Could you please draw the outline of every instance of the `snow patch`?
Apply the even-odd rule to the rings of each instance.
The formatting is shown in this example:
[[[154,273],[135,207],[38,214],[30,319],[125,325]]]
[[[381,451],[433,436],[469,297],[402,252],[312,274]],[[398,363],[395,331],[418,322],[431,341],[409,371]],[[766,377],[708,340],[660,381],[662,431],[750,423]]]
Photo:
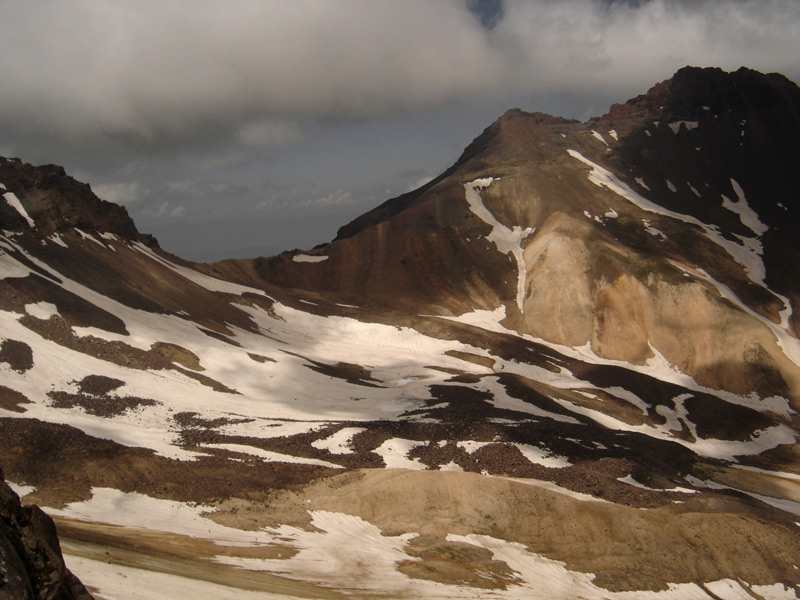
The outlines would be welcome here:
[[[677,189],[675,185],[668,179],[664,181],[666,181],[666,184],[670,191],[674,193],[677,192]]]
[[[69,518],[98,523],[145,529],[204,539],[212,539],[219,543],[250,544],[260,544],[270,541],[264,532],[239,530],[221,525],[202,515],[215,511],[213,507],[154,498],[135,492],[125,492],[110,488],[92,488],[92,498],[86,501],[70,503],[63,508],[42,507],[49,515]]]
[[[312,442],[311,446],[321,450],[326,450],[333,454],[352,454],[353,452],[350,445],[354,436],[366,430],[365,428],[357,427],[344,428],[329,437]]]
[[[730,182],[738,198],[736,202],[731,201],[728,197],[722,195],[723,202],[722,206],[738,215],[741,222],[758,236],[762,236],[769,228],[760,220],[757,214],[748,204],[743,190],[736,180],[731,177]]]
[[[86,239],[91,241],[95,243],[104,249],[106,249],[106,246],[96,238],[90,234],[85,232],[77,227],[73,229],[80,235],[82,239]]]
[[[678,134],[682,125],[688,131],[699,127],[699,122],[695,121],[678,121],[667,124],[674,134]]]
[[[33,492],[38,488],[28,485],[15,483],[11,481],[6,480],[5,483],[18,495],[20,499]]]
[[[201,446],[207,448],[216,448],[249,455],[257,457],[269,462],[278,462],[321,466],[331,468],[344,468],[340,465],[322,460],[296,456],[265,450],[251,446],[242,444],[222,443],[208,443]]]
[[[432,315],[438,318],[453,321],[478,327],[489,331],[493,331],[507,334],[508,330],[499,323],[506,318],[506,307],[502,305],[492,311],[477,309],[471,312],[456,316]]]
[[[518,449],[527,460],[533,464],[537,464],[549,468],[565,468],[573,465],[566,457],[554,454],[539,447],[528,444],[516,443],[511,444]]]
[[[328,259],[330,257],[323,255],[317,255],[297,254],[292,257],[293,262],[304,263],[317,263],[322,262]]]
[[[634,479],[630,474],[621,478],[617,478],[618,481],[644,490],[660,492],[672,492],[689,494],[693,494],[697,493],[697,490],[682,487],[668,488],[663,488],[659,489],[650,487],[643,484]]]
[[[800,516],[800,502],[790,500],[781,498],[776,498],[759,494],[722,484],[709,480],[703,480],[688,474],[685,478],[688,482],[697,487],[718,490],[733,490],[745,494],[761,501],[769,505],[789,513]]]
[[[594,130],[591,131],[593,137],[594,137],[603,143],[608,147],[608,143],[600,133]]]
[[[311,518],[311,530],[283,525],[269,532],[300,551],[289,559],[256,559],[222,556],[214,557],[216,562],[253,570],[260,570],[285,575],[295,579],[318,582],[330,586],[346,589],[381,590],[381,594],[397,593],[409,587],[436,588],[436,584],[425,582],[417,583],[396,571],[396,563],[411,558],[404,552],[405,546],[418,534],[410,533],[394,536],[385,535],[375,526],[359,517],[329,511],[308,511]],[[432,597],[423,592],[413,597]]]
[[[29,215],[19,199],[17,198],[15,194],[11,192],[3,193],[3,197],[9,205],[17,211],[23,219],[25,219],[28,224],[30,228],[35,228],[35,223]]]
[[[409,459],[407,455],[412,450],[417,447],[426,445],[426,442],[407,440],[400,438],[390,438],[373,451],[380,455],[388,469],[401,469],[422,470],[427,469],[426,465],[420,463],[418,459]]]
[[[611,129],[608,133],[613,139],[618,141],[618,135],[616,131],[617,130]]]
[[[52,235],[47,238],[49,240],[64,248],[68,248],[67,244],[66,244],[58,233],[53,233]]]
[[[658,229],[651,226],[650,221],[646,219],[642,219],[643,224],[646,232],[654,236],[660,236],[661,240],[663,241],[667,239],[667,236],[663,232]]]
[[[455,462],[451,461],[450,463],[443,465],[439,466],[439,471],[454,472],[464,472],[463,468]]]
[[[42,301],[37,303],[25,305],[25,312],[30,315],[38,319],[47,320],[52,316],[58,315],[58,309],[54,304]]]
[[[490,185],[494,179],[489,177],[475,180],[464,185],[466,199],[472,212],[486,223],[492,227],[492,232],[485,238],[489,241],[493,242],[499,251],[504,254],[512,254],[516,260],[518,271],[517,294],[516,300],[519,309],[522,313],[525,288],[525,281],[527,272],[524,260],[522,244],[526,237],[533,233],[535,229],[529,228],[523,229],[519,226],[507,227],[499,222],[483,203],[479,192]]]
[[[715,225],[709,225],[691,216],[672,211],[648,200],[637,193],[608,170],[582,156],[579,152],[569,149],[568,154],[593,169],[589,174],[589,179],[598,186],[605,188],[625,198],[641,209],[650,212],[670,217],[700,227],[708,238],[726,251],[735,261],[741,265],[750,279],[755,283],[764,287],[765,269],[759,253],[750,246],[746,246],[738,242],[726,239]]]

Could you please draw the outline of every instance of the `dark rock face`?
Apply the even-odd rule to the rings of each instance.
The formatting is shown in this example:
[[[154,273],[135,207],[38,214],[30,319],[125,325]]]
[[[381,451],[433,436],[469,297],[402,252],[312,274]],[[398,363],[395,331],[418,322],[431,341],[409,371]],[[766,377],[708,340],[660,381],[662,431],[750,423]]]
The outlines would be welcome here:
[[[687,116],[694,111],[698,115],[703,109],[718,114],[727,111],[773,110],[774,106],[786,103],[798,108],[797,86],[781,74],[765,74],[743,67],[734,72],[727,72],[719,68],[703,68],[687,66],[681,69],[671,78],[655,85],[646,94],[640,95],[621,104],[614,104],[602,119],[629,118],[654,118],[670,114]]]
[[[91,596],[80,581],[65,566],[53,521],[36,506],[21,506],[18,495],[0,478],[0,599],[17,600],[92,600]]]
[[[156,241],[150,236],[140,234],[125,208],[119,205],[99,199],[92,191],[89,185],[78,181],[67,175],[62,167],[53,165],[34,166],[19,160],[0,157],[0,180],[7,188],[0,193],[12,192],[17,197],[35,224],[36,236],[44,237],[66,229],[77,228],[88,233],[103,232],[112,233],[126,240],[138,240],[153,246]],[[18,231],[30,231],[30,226],[22,216],[5,202],[0,202],[0,224],[2,228]]]

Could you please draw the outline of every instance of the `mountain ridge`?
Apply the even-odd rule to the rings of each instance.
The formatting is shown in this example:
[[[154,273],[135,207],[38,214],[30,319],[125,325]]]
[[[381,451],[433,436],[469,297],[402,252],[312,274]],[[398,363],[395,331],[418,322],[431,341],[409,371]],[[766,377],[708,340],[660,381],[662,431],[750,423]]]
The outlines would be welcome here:
[[[792,186],[791,155],[770,170],[776,180],[761,185],[752,171],[772,156],[766,134],[792,112],[781,102],[744,115],[701,110],[697,120],[643,117],[577,123],[511,109],[477,137],[451,169],[412,195],[388,201],[345,236],[309,251],[201,265],[181,260],[99,219],[76,229],[67,218],[57,230],[34,209],[34,200],[60,185],[27,192],[9,183],[0,236],[0,457],[9,480],[53,516],[66,542],[67,565],[104,596],[134,585],[160,599],[170,592],[162,576],[207,596],[209,581],[232,589],[326,598],[355,593],[388,597],[611,598],[796,598],[800,584],[796,521],[800,512],[800,357],[792,263],[797,206]],[[776,135],[782,152],[800,123],[791,121]],[[23,213],[44,229],[32,231]]]
[[[797,337],[798,280],[787,266],[800,256],[794,233],[797,222],[791,178],[786,175],[800,169],[800,121],[793,118],[800,91],[786,80],[743,69],[728,75],[717,69],[686,68],[633,103],[654,103],[687,88],[703,92],[692,97],[690,114],[630,117],[574,123],[544,115],[510,111],[477,137],[454,166],[418,191],[383,204],[354,223],[346,236],[308,252],[314,262],[298,265],[296,252],[236,263],[235,276],[254,285],[264,282],[307,292],[338,295],[344,303],[453,315],[505,305],[507,327],[555,343],[579,346],[589,343],[600,356],[641,363],[654,356],[650,340],[662,355],[708,384],[743,392],[751,381],[785,381],[775,389],[798,388],[797,364],[787,360],[775,335]],[[715,112],[707,102],[708,85],[722,77],[739,96],[754,88],[760,107],[757,112]],[[505,250],[498,253],[487,236],[491,230],[511,233],[514,228],[535,232],[520,240],[518,262]],[[480,202],[488,212],[490,225],[463,200],[468,182],[489,176],[493,183],[482,188]],[[759,341],[742,353],[732,350],[738,327],[750,328]],[[751,315],[742,319],[739,307],[727,317],[727,288]],[[681,314],[695,314],[696,323],[675,333],[667,322],[681,323]],[[792,122],[781,126],[774,148],[762,137],[784,119]],[[209,266],[206,271],[224,277],[232,261]],[[757,333],[770,321],[787,333]],[[724,364],[718,364],[718,349],[726,348]],[[712,336],[713,351],[701,330]],[[710,318],[713,328],[699,327]]]

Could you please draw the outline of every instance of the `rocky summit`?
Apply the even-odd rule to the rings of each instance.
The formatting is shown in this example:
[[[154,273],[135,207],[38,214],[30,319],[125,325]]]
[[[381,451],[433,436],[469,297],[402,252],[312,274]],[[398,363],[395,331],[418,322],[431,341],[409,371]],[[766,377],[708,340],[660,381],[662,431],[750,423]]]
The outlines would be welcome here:
[[[0,461],[10,486],[29,504],[39,505],[56,522],[67,565],[98,598],[385,598],[790,599],[800,592],[800,318],[794,313],[800,299],[800,200],[795,179],[800,169],[800,88],[779,74],[686,67],[648,91],[585,123],[511,109],[476,138],[452,167],[416,191],[388,201],[346,225],[329,245],[268,257],[196,265],[169,254],[136,228],[123,208],[101,200],[58,168],[0,159]],[[0,598],[6,591],[19,564],[1,554]]]

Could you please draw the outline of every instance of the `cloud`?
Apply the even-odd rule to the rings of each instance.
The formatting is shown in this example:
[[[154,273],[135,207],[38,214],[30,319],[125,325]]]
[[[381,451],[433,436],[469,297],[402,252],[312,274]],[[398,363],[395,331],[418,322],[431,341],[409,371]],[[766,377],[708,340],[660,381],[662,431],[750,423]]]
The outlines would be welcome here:
[[[183,216],[186,212],[186,208],[182,206],[171,208],[169,202],[163,202],[160,206],[155,216],[164,217],[176,217]]]
[[[207,125],[229,127],[247,145],[292,136],[291,126],[268,119],[292,117],[351,118],[438,102],[466,91],[477,92],[484,83],[475,74],[490,74],[502,58],[493,56],[479,22],[459,0],[389,2],[368,0],[305,3],[232,1],[228,2],[165,0],[134,3],[92,0],[65,3],[58,0],[41,0],[35,4],[15,3],[5,7],[0,29],[0,71],[3,75],[3,121],[22,117],[27,128],[51,128],[66,135],[102,135],[132,137],[147,145],[190,134]]]
[[[140,184],[137,182],[121,182],[115,183],[97,184],[93,186],[94,193],[100,198],[121,205],[128,206],[136,204],[142,200],[140,192]]]
[[[626,94],[641,93],[659,80],[667,78],[684,65],[718,66],[731,70],[745,65],[763,71],[779,71],[796,80],[800,79],[800,63],[795,59],[800,53],[800,4],[794,0],[651,0],[645,2],[577,0],[541,0],[534,2],[506,2],[503,17],[491,34],[519,79],[516,87],[534,93]]]
[[[351,204],[355,201],[352,193],[339,190],[338,191],[330,193],[326,196],[311,200],[306,200],[300,203],[305,206],[315,206],[319,207],[326,206],[335,206]]]
[[[166,184],[166,192],[173,195],[190,196],[210,196],[214,195],[225,196],[238,196],[246,194],[250,191],[249,186],[240,183],[236,183],[229,181],[196,181],[189,179],[175,181],[171,181]]]
[[[603,95],[621,101],[620,94],[637,93],[688,63],[733,68],[744,65],[800,78],[800,3],[795,0],[647,0],[505,0],[339,0],[335,2],[229,1],[144,0],[134,3],[109,0],[39,0],[6,4],[0,26],[0,127],[10,139],[28,139],[40,145],[57,138],[64,146],[105,153],[121,147],[142,153],[165,147],[211,147],[228,151],[205,159],[233,164],[247,159],[249,150],[295,143],[303,138],[302,121],[372,118],[468,100],[481,101],[514,93],[540,97],[545,94]]]
[[[419,188],[433,180],[434,178],[430,176],[425,176],[414,181],[408,184],[407,189],[408,192],[413,191]]]
[[[237,137],[240,142],[247,146],[262,147],[266,147],[298,142],[303,138],[302,134],[297,124],[293,122],[286,122],[273,119],[267,119],[244,123],[239,129],[237,133]]]

